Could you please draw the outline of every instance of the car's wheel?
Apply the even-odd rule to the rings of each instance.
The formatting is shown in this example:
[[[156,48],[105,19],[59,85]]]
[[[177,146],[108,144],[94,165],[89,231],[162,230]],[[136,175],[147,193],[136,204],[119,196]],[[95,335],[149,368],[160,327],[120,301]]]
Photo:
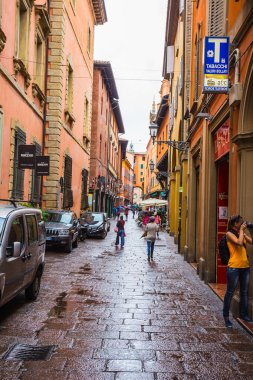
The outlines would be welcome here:
[[[39,271],[37,271],[36,275],[32,283],[29,287],[25,289],[25,295],[28,300],[32,300],[33,301],[37,299],[40,289],[41,276],[41,272]]]
[[[73,248],[77,248],[78,246],[78,237],[76,237],[76,239],[73,243],[73,245],[72,243]]]
[[[67,253],[71,253],[72,249],[72,242],[71,238],[67,244],[66,243],[65,252]]]

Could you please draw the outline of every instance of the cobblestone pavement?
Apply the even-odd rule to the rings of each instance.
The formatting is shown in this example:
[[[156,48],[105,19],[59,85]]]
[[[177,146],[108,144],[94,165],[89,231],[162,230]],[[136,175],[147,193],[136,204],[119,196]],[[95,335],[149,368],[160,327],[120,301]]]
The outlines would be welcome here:
[[[160,233],[161,239],[156,241],[154,262],[148,263],[146,253],[146,242],[140,238],[142,232],[131,218],[126,224],[126,244],[124,249],[114,248],[115,235],[112,222],[111,231],[105,240],[87,240],[70,254],[55,253],[51,252],[46,254],[46,266],[40,295],[37,302],[27,304],[22,294],[0,310],[0,354],[1,359],[8,348],[17,343],[36,345],[56,345],[55,351],[49,361],[25,361],[0,359],[0,379],[9,380],[35,380],[39,379],[56,380],[115,380],[216,379],[253,379],[253,339],[234,321],[234,329],[225,329],[221,315],[222,303],[204,283],[199,280],[191,266],[183,261],[182,257],[176,253],[176,247],[170,237],[165,233]]]

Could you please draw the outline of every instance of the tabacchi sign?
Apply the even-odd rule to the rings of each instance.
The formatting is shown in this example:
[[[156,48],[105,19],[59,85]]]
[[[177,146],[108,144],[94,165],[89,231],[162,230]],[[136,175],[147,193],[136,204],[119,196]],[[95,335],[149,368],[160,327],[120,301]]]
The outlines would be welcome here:
[[[209,36],[205,37],[204,60],[204,72],[203,89],[203,93],[228,93],[229,58],[229,37],[212,37]]]

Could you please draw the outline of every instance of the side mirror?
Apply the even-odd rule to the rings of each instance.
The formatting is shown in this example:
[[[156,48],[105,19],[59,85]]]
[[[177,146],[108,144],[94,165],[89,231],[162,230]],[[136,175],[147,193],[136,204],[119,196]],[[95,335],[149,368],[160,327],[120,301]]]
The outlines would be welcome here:
[[[19,257],[21,253],[21,243],[19,242],[14,242],[13,251],[13,257]]]

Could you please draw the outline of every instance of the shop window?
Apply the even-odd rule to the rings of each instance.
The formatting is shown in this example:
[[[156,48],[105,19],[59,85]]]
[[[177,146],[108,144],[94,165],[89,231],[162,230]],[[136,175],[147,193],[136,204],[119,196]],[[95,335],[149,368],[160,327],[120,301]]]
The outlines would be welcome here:
[[[26,134],[19,128],[18,127],[15,131],[14,152],[14,165],[13,178],[13,182],[12,197],[15,199],[23,199],[24,191],[24,170],[18,168],[18,149],[19,145],[22,145],[26,143]]]

